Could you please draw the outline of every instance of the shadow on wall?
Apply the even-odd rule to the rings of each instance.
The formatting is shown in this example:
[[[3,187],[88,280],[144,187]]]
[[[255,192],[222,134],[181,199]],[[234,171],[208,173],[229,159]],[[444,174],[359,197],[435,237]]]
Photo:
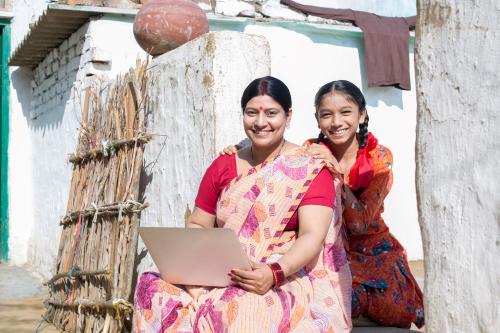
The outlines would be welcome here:
[[[21,104],[23,116],[25,117],[30,130],[39,131],[51,130],[59,128],[62,122],[66,107],[72,96],[72,88],[77,78],[77,73],[76,71],[65,78],[63,84],[70,86],[65,91],[49,99],[47,102],[39,104],[33,92],[34,90],[31,85],[33,76],[33,72],[30,68],[24,67],[20,67],[12,72],[11,78],[13,87],[18,99]]]
[[[62,124],[65,112],[72,112],[76,122],[80,123],[81,110],[77,109],[83,100],[82,91],[78,84],[85,82],[85,77],[95,75],[95,66],[100,71],[110,70],[110,64],[98,64],[98,66],[91,62],[86,55],[90,50],[84,51],[84,37],[79,38],[70,38],[49,53],[45,59],[32,70],[27,67],[21,67],[13,71],[11,76],[14,90],[21,104],[23,114],[26,119],[29,128],[35,132],[58,129]],[[73,45],[62,47],[68,41],[73,41]],[[85,31],[76,33],[85,36]]]
[[[26,67],[19,67],[11,72],[11,80],[13,87],[13,93],[16,94],[17,100],[20,102],[23,114],[26,119],[30,118],[31,103],[32,97],[32,88],[30,83],[33,78],[33,74],[32,70]]]

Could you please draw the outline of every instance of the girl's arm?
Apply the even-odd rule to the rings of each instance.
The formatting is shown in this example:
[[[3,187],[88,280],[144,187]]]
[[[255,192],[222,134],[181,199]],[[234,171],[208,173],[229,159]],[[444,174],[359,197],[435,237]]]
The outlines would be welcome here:
[[[250,145],[251,145],[251,141],[247,138],[245,139],[244,139],[237,144],[235,145],[230,145],[226,147],[220,152],[219,151],[219,155],[232,155],[232,154],[237,152],[238,150],[246,147]]]
[[[351,233],[364,233],[376,219],[378,213],[379,214],[384,201],[391,188],[393,179],[392,168],[392,155],[389,150],[384,149],[383,155],[376,157],[379,160],[374,161],[374,176],[372,181],[368,187],[363,190],[364,191],[357,196],[345,185],[346,198],[345,198],[343,214],[347,227]]]

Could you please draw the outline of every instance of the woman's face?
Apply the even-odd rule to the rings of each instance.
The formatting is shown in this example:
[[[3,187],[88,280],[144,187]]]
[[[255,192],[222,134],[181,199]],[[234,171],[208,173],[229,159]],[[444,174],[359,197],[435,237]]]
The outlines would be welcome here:
[[[316,114],[318,125],[321,131],[329,140],[334,145],[342,145],[350,141],[355,136],[359,124],[364,123],[366,112],[361,113],[357,104],[355,103],[343,93],[332,92],[327,94],[323,95],[322,99]]]
[[[271,97],[267,95],[263,95],[254,97],[248,101],[243,113],[243,122],[245,133],[252,142],[253,146],[265,148],[271,147],[280,143],[283,139],[285,129],[289,123],[291,118],[291,110],[286,115],[283,107]]]

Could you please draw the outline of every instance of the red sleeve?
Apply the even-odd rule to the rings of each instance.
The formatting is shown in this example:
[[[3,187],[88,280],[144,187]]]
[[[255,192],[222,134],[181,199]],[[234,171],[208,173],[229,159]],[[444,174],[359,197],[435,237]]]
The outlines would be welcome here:
[[[374,167],[374,176],[371,182],[351,203],[344,206],[343,216],[349,229],[351,230],[350,226],[361,222],[368,226],[372,223],[380,223],[376,218],[377,215],[381,214],[385,198],[388,194],[391,188],[393,180],[392,168],[393,162],[392,152],[387,148],[379,145],[373,153]]]
[[[236,176],[235,155],[223,155],[214,160],[210,166],[207,169],[201,181],[195,201],[195,205],[209,214],[215,215],[217,202],[221,192],[228,183]]]
[[[323,168],[313,181],[301,202],[299,206],[312,205],[317,205],[324,206],[332,208],[334,207],[335,191],[332,174],[325,168]]]

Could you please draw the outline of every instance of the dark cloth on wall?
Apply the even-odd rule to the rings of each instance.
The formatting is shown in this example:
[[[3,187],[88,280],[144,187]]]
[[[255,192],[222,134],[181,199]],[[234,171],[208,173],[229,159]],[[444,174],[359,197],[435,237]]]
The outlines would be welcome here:
[[[376,15],[376,14],[348,9],[336,9],[305,5],[289,0],[281,0],[281,4],[304,13],[329,19],[333,19],[341,21],[349,21],[360,28],[364,33],[365,53],[365,61],[367,73],[368,87],[393,86],[405,90],[410,90],[411,88],[409,69],[409,57],[408,53],[409,45],[409,30],[415,29],[416,17],[387,17]]]

